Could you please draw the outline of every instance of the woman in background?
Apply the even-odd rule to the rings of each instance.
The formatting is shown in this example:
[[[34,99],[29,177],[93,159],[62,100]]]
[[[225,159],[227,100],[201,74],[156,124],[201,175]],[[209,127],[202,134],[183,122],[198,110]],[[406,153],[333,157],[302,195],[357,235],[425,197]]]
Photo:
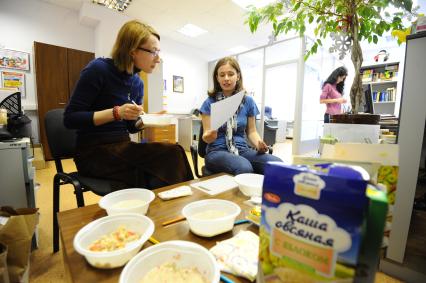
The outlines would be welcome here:
[[[277,157],[266,153],[269,149],[257,132],[255,122],[255,118],[259,111],[252,97],[244,95],[242,101],[237,110],[230,119],[217,130],[210,127],[211,104],[229,97],[243,90],[243,80],[239,64],[233,57],[225,57],[216,64],[213,74],[214,89],[208,93],[209,97],[205,100],[200,109],[202,115],[203,133],[202,138],[207,144],[205,160],[207,169],[215,173],[224,172],[235,175],[243,173],[256,173],[263,174],[265,164],[269,161],[282,161]],[[246,139],[246,134],[249,141],[254,145],[256,150],[249,148]]]
[[[344,67],[339,67],[333,71],[324,83],[323,82],[322,92],[320,96],[320,104],[326,104],[326,111],[324,115],[324,123],[330,123],[330,115],[342,114],[341,103],[342,105],[348,101],[342,97],[343,93],[345,80],[347,76],[348,70]]]
[[[139,132],[143,125],[140,115],[144,114],[142,104],[144,92],[144,84],[139,76],[139,72],[151,73],[160,61],[160,36],[152,27],[135,20],[126,23],[121,27],[112,51],[112,58],[98,58],[89,63],[82,71],[71,98],[65,110],[64,117],[65,126],[72,129],[77,129],[76,152],[74,160],[80,174],[95,177],[114,180],[124,183],[129,187],[140,187],[152,189],[193,179],[192,171],[188,162],[183,148],[179,145],[167,143],[147,143],[143,144],[130,141],[129,134]]]

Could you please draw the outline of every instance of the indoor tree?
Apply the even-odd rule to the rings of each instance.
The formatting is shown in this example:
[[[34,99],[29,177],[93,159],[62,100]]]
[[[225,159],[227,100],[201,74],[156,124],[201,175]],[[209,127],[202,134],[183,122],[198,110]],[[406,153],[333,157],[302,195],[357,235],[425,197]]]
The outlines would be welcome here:
[[[363,96],[362,85],[362,78],[360,72],[363,60],[362,50],[360,44],[363,39],[376,44],[380,36],[391,30],[400,30],[404,28],[402,20],[405,16],[410,19],[416,13],[411,0],[279,0],[262,8],[250,7],[247,22],[250,27],[251,32],[255,32],[261,22],[272,23],[274,36],[291,31],[297,31],[302,37],[308,26],[313,26],[315,38],[314,42],[305,55],[305,60],[312,54],[317,52],[318,46],[322,46],[322,40],[330,36],[334,42],[329,52],[338,52],[341,60],[345,56],[346,52],[350,52],[355,71],[355,77],[350,92],[350,97],[353,113],[357,113]],[[389,12],[391,6],[395,8],[395,12]]]

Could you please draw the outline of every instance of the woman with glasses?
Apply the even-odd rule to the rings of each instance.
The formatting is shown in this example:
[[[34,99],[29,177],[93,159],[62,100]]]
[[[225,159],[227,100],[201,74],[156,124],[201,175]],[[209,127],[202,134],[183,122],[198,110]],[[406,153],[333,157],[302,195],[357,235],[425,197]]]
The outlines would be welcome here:
[[[331,115],[341,114],[342,112],[341,105],[346,103],[347,101],[343,96],[344,85],[348,72],[345,67],[339,67],[332,72],[324,83],[323,82],[322,92],[320,96],[320,104],[326,104],[326,111],[324,115],[324,123],[329,123]]]
[[[226,99],[243,90],[243,80],[239,64],[233,57],[225,57],[216,64],[213,74],[213,82],[214,86],[213,90],[208,93],[209,97],[205,100],[200,109],[202,115],[203,133],[202,138],[207,144],[205,160],[206,166],[208,170],[215,173],[224,172],[235,175],[246,173],[256,173],[263,174],[265,164],[269,161],[282,161],[277,157],[266,153],[269,149],[257,132],[255,124],[255,118],[259,111],[252,97],[245,95],[236,112],[218,129],[211,129],[210,124],[211,104],[221,100]],[[247,143],[246,138],[254,145],[255,149],[250,148]]]
[[[111,58],[98,58],[89,63],[82,71],[64,114],[64,125],[71,129],[77,129],[76,152],[74,160],[78,170],[83,175],[114,180],[124,183],[129,187],[155,188],[193,179],[192,172],[183,149],[180,145],[165,143],[135,143],[130,141],[129,133],[135,133],[141,130],[143,125],[140,115],[144,114],[142,104],[144,92],[144,84],[139,76],[139,72],[151,73],[160,61],[160,36],[152,27],[135,20],[126,23],[121,27],[112,50]]]

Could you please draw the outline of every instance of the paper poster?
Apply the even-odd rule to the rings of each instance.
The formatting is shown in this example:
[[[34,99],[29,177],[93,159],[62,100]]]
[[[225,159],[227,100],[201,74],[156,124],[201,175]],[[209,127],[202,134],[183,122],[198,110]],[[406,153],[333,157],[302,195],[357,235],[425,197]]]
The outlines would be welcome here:
[[[14,88],[21,92],[21,98],[25,98],[25,74],[11,71],[1,71],[2,83],[2,87],[5,88]]]
[[[29,71],[30,70],[29,61],[29,53],[19,51],[4,49],[0,49],[0,68],[16,69],[21,70]]]

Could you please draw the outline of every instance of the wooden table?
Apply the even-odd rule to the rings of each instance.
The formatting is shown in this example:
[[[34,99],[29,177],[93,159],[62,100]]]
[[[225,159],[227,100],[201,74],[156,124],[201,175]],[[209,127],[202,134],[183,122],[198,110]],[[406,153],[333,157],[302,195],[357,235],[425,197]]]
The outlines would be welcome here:
[[[230,238],[241,230],[250,230],[257,233],[259,229],[253,224],[243,224],[235,226],[232,231],[210,238],[205,238],[197,236],[191,233],[187,222],[183,221],[163,227],[161,223],[181,215],[181,211],[184,206],[189,203],[200,199],[213,198],[225,199],[230,200],[240,205],[242,212],[236,219],[244,219],[251,207],[243,203],[247,198],[238,189],[234,189],[215,196],[210,196],[196,189],[193,189],[193,195],[172,200],[164,201],[157,197],[150,205],[147,216],[151,218],[155,224],[155,229],[153,237],[160,241],[175,240],[185,240],[198,243],[209,249],[215,245],[217,241],[221,241]],[[90,205],[85,207],[59,212],[58,217],[61,238],[63,258],[67,276],[70,282],[118,282],[122,268],[108,269],[97,269],[92,267],[86,262],[85,258],[76,252],[73,247],[73,239],[77,232],[84,226],[92,221],[101,217],[106,216],[106,212],[97,205]],[[186,185],[222,175],[216,175],[158,189],[154,191],[156,193],[182,185]],[[224,274],[235,282],[249,282],[248,280],[227,274]],[[151,243],[146,242],[142,248],[151,247]]]

